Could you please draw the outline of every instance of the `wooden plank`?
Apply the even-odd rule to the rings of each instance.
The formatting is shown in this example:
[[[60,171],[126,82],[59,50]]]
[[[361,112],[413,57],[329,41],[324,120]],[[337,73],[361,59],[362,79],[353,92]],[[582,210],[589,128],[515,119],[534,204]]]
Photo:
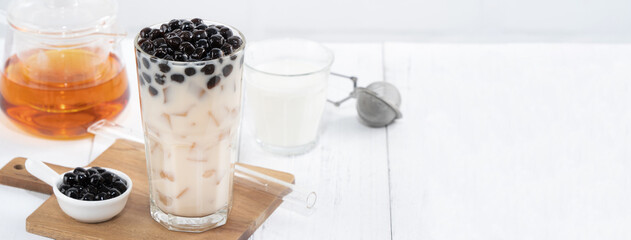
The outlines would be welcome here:
[[[386,79],[400,88],[403,98],[403,119],[388,128],[391,179],[393,239],[630,239],[631,207],[628,203],[631,198],[630,156],[631,90],[628,83],[631,78],[631,45],[566,44],[415,44],[387,43],[385,47]]]
[[[234,186],[234,193],[233,207],[226,225],[200,234],[194,234],[169,231],[154,221],[149,214],[148,185],[144,157],[144,147],[140,144],[123,141],[118,141],[90,165],[117,169],[125,172],[134,181],[134,187],[124,211],[113,219],[104,223],[94,224],[86,224],[75,221],[61,211],[54,196],[52,196],[26,219],[26,231],[36,234],[57,239],[142,239],[146,238],[155,239],[171,239],[184,237],[194,239],[247,239],[267,218],[280,204],[282,200],[270,194],[244,187],[238,184]],[[24,159],[18,157],[0,171],[2,183],[16,183],[22,181],[25,188],[33,190],[41,190],[46,185],[37,181],[22,168]],[[294,176],[287,173],[241,164],[243,166],[261,172],[288,182],[294,182]],[[71,169],[55,166],[55,171],[62,172]]]
[[[316,190],[318,195],[317,209],[313,215],[307,217],[290,212],[282,207],[272,215],[264,225],[253,235],[253,239],[390,239],[390,232],[386,142],[385,129],[369,128],[358,123],[354,99],[338,108],[327,104],[323,119],[324,125],[318,146],[309,153],[295,157],[282,157],[265,152],[256,145],[246,120],[242,129],[240,161],[266,167],[294,173],[298,186],[308,187]],[[335,53],[335,62],[331,70],[341,73],[358,75],[360,85],[367,85],[371,82],[382,80],[381,44],[328,44]],[[349,80],[330,77],[329,97],[337,99],[349,94],[351,85]]]

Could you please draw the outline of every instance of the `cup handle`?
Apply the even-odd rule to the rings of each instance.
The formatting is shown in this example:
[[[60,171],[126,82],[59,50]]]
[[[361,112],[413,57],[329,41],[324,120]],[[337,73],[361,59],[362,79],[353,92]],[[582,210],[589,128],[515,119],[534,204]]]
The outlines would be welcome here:
[[[357,85],[358,78],[354,76],[348,76],[341,74],[333,72],[330,73],[330,74],[337,77],[346,78],[350,79],[353,83],[353,89],[349,94],[348,96],[343,99],[336,101],[332,101],[334,100],[327,99],[327,101],[331,103],[337,107],[339,107],[341,104],[349,99],[354,98],[356,97]]]

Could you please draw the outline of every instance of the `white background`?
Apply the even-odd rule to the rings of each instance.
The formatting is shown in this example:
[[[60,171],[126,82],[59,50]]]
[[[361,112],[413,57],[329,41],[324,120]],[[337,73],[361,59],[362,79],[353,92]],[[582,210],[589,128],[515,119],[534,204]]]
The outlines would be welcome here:
[[[119,1],[120,23],[130,34],[134,34],[142,27],[174,18],[200,17],[230,24],[242,30],[251,41],[278,36],[292,36],[308,38],[322,41],[349,42],[367,42],[401,40],[405,41],[442,42],[582,42],[631,42],[631,1],[625,0],[390,0],[386,1],[382,0],[311,0],[307,1],[285,0],[246,0],[224,1],[194,0],[127,0]],[[4,8],[8,0],[0,0],[0,7]]]

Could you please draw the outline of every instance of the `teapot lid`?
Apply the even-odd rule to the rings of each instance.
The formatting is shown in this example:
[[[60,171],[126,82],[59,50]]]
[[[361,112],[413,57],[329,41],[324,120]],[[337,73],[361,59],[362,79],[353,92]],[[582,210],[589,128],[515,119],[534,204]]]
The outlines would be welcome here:
[[[7,13],[7,20],[14,28],[23,32],[65,37],[80,36],[97,32],[112,26],[115,20],[118,6],[116,0],[13,0],[9,5]]]

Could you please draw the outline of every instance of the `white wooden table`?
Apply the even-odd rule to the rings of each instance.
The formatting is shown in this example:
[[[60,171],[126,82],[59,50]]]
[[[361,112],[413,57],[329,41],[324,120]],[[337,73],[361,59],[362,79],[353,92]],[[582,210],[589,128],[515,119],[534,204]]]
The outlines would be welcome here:
[[[254,235],[252,239],[586,239],[631,239],[631,110],[631,44],[428,44],[377,43],[373,44],[328,44],[336,53],[333,71],[359,76],[361,86],[385,79],[400,88],[403,98],[403,119],[386,128],[368,128],[358,123],[353,101],[339,107],[327,106],[319,145],[310,153],[295,158],[284,158],[263,152],[254,142],[246,126],[242,132],[240,161],[290,172],[296,175],[298,185],[316,190],[318,194],[317,212],[307,218],[280,207]],[[0,166],[17,156],[44,158],[50,162],[68,166],[84,165],[105,149],[110,141],[102,139],[86,139],[78,141],[47,141],[24,135],[0,115]],[[0,239],[37,239],[41,237],[25,232],[25,218],[49,196],[0,185]],[[130,41],[125,41],[123,47],[132,93],[129,105],[117,122],[140,130],[139,110],[135,81],[134,63]],[[339,98],[348,91],[348,80],[331,78],[330,97]]]

